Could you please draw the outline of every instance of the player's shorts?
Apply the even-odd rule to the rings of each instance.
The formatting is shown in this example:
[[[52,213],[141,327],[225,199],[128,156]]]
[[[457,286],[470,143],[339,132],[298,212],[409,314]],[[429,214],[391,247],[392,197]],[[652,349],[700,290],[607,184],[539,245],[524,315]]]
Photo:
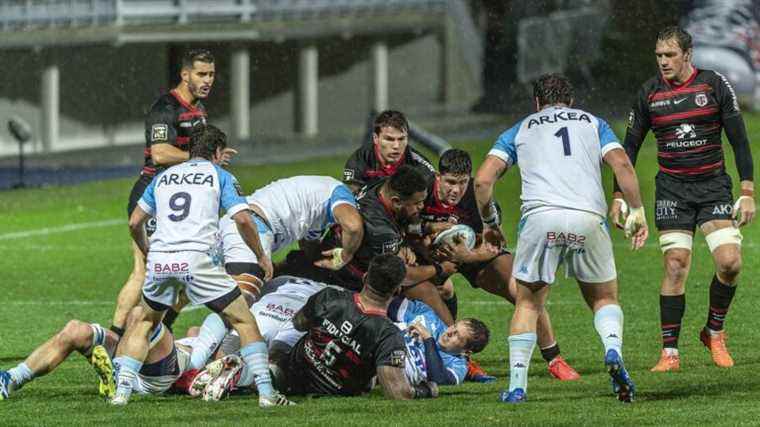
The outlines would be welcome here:
[[[137,205],[145,190],[150,184],[153,178],[145,175],[141,175],[134,184],[131,191],[127,207],[127,216],[129,218]],[[147,235],[150,236],[155,232],[156,226],[156,221],[152,216],[146,223],[145,227]]]
[[[694,231],[696,227],[712,220],[730,220],[732,217],[733,203],[731,176],[724,174],[698,181],[687,181],[678,179],[659,172],[655,180],[656,187],[655,194],[655,223],[658,230],[677,230]]]
[[[224,261],[225,264],[257,264],[257,257],[244,241],[237,229],[236,223],[230,217],[226,216],[220,220],[220,231]],[[274,247],[274,234],[271,228],[262,218],[255,214],[251,215],[256,225],[261,245],[265,253],[271,258],[272,253],[277,250]]]
[[[611,240],[605,219],[595,214],[585,211],[565,209],[552,209],[534,213],[530,213],[521,220],[513,269],[513,276],[518,280],[529,283],[541,282],[552,284],[555,279],[555,274],[560,264],[565,263],[567,276],[574,276],[577,280],[589,283],[601,283],[616,279],[616,271]]]
[[[235,281],[225,272],[221,266],[215,263],[210,253],[197,251],[179,251],[177,252],[149,252],[146,265],[146,277],[143,287],[143,295],[148,305],[155,310],[163,310],[176,304],[180,291],[184,290],[190,302],[196,305],[204,304],[212,310],[218,312],[223,311],[225,307],[240,295],[240,291]]]

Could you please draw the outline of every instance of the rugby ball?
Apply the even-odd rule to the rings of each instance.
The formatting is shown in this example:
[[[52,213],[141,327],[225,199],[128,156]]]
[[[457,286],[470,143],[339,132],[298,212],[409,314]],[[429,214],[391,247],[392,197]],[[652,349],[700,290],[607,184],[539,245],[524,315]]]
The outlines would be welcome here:
[[[448,244],[455,245],[455,237],[459,236],[459,239],[463,240],[468,249],[473,249],[476,243],[476,235],[472,228],[463,224],[457,224],[450,228],[439,233],[436,237],[433,243],[435,245]]]

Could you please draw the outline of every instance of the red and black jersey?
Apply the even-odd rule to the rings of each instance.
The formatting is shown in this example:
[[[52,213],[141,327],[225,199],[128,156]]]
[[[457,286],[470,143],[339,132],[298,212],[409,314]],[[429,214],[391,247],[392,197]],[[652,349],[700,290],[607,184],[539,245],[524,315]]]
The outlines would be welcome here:
[[[144,151],[145,160],[141,175],[153,176],[163,168],[155,165],[151,156],[151,148],[153,144],[167,143],[185,151],[189,151],[189,143],[192,130],[195,126],[206,123],[207,114],[205,108],[199,100],[194,106],[184,100],[173,90],[167,94],[161,96],[153,104],[145,120],[145,129],[146,147]]]
[[[374,144],[364,144],[350,156],[345,165],[343,174],[345,183],[362,186],[372,185],[379,181],[380,179],[394,175],[397,169],[404,164],[408,164],[420,167],[420,170],[427,174],[431,181],[435,173],[435,170],[431,163],[422,155],[408,145],[404,156],[397,162],[393,164],[386,164],[382,162],[381,157],[377,150],[377,146]]]
[[[696,69],[691,77],[682,85],[676,87],[660,76],[651,79],[644,84],[630,114],[627,132],[640,144],[650,128],[654,133],[658,147],[658,161],[661,172],[677,178],[691,180],[700,180],[725,173],[723,152],[721,142],[721,133],[726,121],[740,114],[738,103],[733,89],[724,76],[714,71]],[[638,152],[638,147],[633,147],[634,152]],[[635,153],[632,158],[635,162]]]
[[[453,206],[443,203],[439,197],[439,178],[435,178],[429,187],[427,199],[426,198],[421,216],[423,222],[450,222],[456,224],[464,224],[470,226],[476,234],[482,233],[483,229],[483,224],[477,206],[474,190],[473,180],[470,179],[468,186],[464,195],[458,204]]]
[[[371,380],[379,366],[390,366],[404,369],[406,355],[406,348],[400,331],[387,317],[385,311],[362,306],[358,293],[332,288],[326,288],[310,297],[300,312],[311,326],[307,334],[299,340],[290,354],[290,366],[300,374],[298,380],[299,388],[308,393],[355,396],[367,392],[371,389]]]

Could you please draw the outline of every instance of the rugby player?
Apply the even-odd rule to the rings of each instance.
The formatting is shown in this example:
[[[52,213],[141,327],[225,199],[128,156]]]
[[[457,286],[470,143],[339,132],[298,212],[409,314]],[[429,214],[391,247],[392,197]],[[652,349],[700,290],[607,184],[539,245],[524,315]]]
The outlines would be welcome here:
[[[292,404],[272,387],[268,367],[267,347],[236,283],[212,257],[217,234],[220,208],[232,215],[243,238],[260,260],[268,258],[260,244],[246,201],[238,192],[235,178],[216,164],[221,161],[226,143],[226,135],[215,127],[208,125],[194,128],[190,142],[190,160],[171,167],[157,176],[147,188],[130,218],[130,231],[136,243],[147,259],[148,273],[142,291],[142,301],[136,310],[134,322],[130,324],[118,347],[114,364],[117,371],[117,389],[111,401],[113,405],[126,405],[134,387],[134,379],[143,365],[148,346],[147,337],[160,326],[164,313],[176,302],[179,292],[184,291],[192,304],[205,305],[222,316],[238,332],[241,342],[241,355],[245,364],[240,382],[255,382],[259,393],[259,406],[264,407]],[[142,226],[150,214],[157,219],[157,228],[151,239],[150,249]],[[265,271],[266,279],[271,278],[272,270]],[[272,264],[261,263],[262,268]]]
[[[458,272],[462,274],[472,286],[501,297],[514,304],[515,300],[516,284],[512,277],[512,254],[503,249],[500,235],[485,236],[484,231],[489,232],[490,228],[485,228],[476,203],[473,182],[471,178],[472,164],[469,154],[461,149],[449,149],[439,159],[438,172],[429,188],[428,195],[421,214],[423,235],[432,237],[455,224],[465,224],[472,228],[478,236],[480,244],[473,250],[467,250],[464,245],[456,245],[452,258],[458,262]],[[560,354],[560,349],[553,332],[548,313],[544,309],[539,316],[537,329],[538,337],[537,343],[551,375],[560,380],[574,380],[580,378],[579,374],[568,364]],[[436,284],[443,283],[444,300],[452,313],[452,317],[456,318],[456,296],[450,281],[443,282],[447,276],[434,278]]]
[[[613,389],[621,401],[630,402],[634,396],[634,386],[624,366],[622,356],[623,313],[618,302],[616,273],[611,240],[605,218],[606,206],[601,179],[601,165],[603,161],[611,167],[632,209],[625,226],[627,236],[633,237],[632,248],[642,247],[648,234],[637,178],[629,160],[607,123],[585,111],[573,108],[573,87],[566,77],[550,73],[539,78],[533,85],[536,113],[526,117],[500,136],[476,175],[475,189],[478,206],[485,223],[495,215],[491,203],[495,182],[509,167],[519,164],[522,184],[522,208],[513,274],[517,282],[516,306],[510,326],[509,346],[510,372],[509,388],[499,396],[502,402],[518,403],[526,400],[528,366],[537,339],[536,328],[538,316],[542,312],[558,267],[565,262],[567,274],[575,277],[587,303],[594,313],[594,324],[604,347],[604,361],[613,383]]]
[[[318,394],[354,396],[370,391],[375,374],[387,397],[394,399],[437,397],[437,384],[426,381],[413,385],[408,382],[404,369],[407,352],[401,332],[387,317],[388,306],[394,293],[398,290],[405,275],[405,266],[402,259],[391,253],[374,257],[363,280],[364,286],[359,293],[329,287],[311,296],[303,308],[295,314],[293,325],[296,330],[307,332],[289,353],[273,359],[282,374],[276,381],[291,394]]]
[[[158,98],[153,104],[145,120],[145,131],[146,147],[144,151],[144,165],[139,177],[132,188],[127,208],[128,217],[131,215],[144,191],[148,186],[155,175],[167,167],[186,161],[189,157],[189,141],[192,130],[195,126],[206,123],[207,113],[202,101],[208,97],[215,79],[215,61],[213,56],[208,50],[200,49],[187,51],[181,59],[180,82],[174,89]],[[140,300],[140,290],[145,278],[145,260],[142,253],[137,246],[133,243],[133,270],[118,295],[117,303],[110,329],[121,336],[124,332],[124,327],[128,313]],[[177,315],[176,311],[169,309],[164,321],[170,327]],[[236,151],[231,148],[225,148],[222,161],[226,162]],[[155,221],[151,219],[146,225],[149,236],[155,229]]]
[[[342,234],[340,245],[319,254],[320,259],[314,261],[317,266],[337,271],[352,260],[361,243],[364,231],[353,193],[343,184],[334,178],[325,176],[297,176],[275,181],[256,191],[247,198],[264,252],[270,257],[273,253],[295,242],[318,240],[330,226],[339,226]],[[264,275],[256,256],[248,247],[241,237],[230,214],[224,216],[220,222],[225,268],[238,282],[242,288],[255,296],[263,283]]]
[[[409,124],[404,114],[398,111],[386,110],[377,115],[373,123],[372,144],[364,144],[353,153],[346,162],[343,174],[344,182],[356,193],[363,187],[377,183],[380,179],[391,176],[396,173],[399,167],[405,164],[418,166],[431,180],[435,171],[432,165],[425,157],[408,145]]]
[[[709,289],[709,304],[706,323],[700,332],[700,339],[710,352],[713,362],[718,366],[727,368],[733,366],[734,362],[726,346],[724,323],[735,293],[742,262],[740,227],[751,223],[755,215],[753,160],[745,127],[734,90],[726,78],[715,71],[696,69],[692,64],[692,38],[687,32],[674,26],[664,28],[658,35],[654,49],[660,73],[643,84],[631,112],[624,142],[626,152],[634,165],[645,136],[651,128],[657,141],[659,172],[655,180],[655,220],[664,261],[664,274],[660,289],[660,317],[663,348],[658,362],[651,370],[657,372],[678,370],[680,366],[678,342],[685,305],[685,285],[690,270],[694,231],[698,227],[704,235],[716,267]],[[726,172],[721,141],[723,129],[732,147],[740,181],[740,196],[734,203],[731,178]],[[626,206],[617,187],[609,213],[614,222],[619,224],[621,213]]]

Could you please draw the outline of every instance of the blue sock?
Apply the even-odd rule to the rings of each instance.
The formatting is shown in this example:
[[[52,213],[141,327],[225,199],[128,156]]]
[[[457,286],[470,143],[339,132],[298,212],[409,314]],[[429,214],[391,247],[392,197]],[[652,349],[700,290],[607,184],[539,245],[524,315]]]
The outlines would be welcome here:
[[[14,368],[10,369],[8,372],[11,377],[13,384],[13,388],[17,389],[21,388],[24,384],[30,381],[34,378],[34,374],[25,362],[19,364]]]
[[[197,340],[197,344],[193,346],[191,357],[191,369],[200,369],[204,367],[225,336],[228,331],[221,317],[218,314],[214,313],[206,317],[201,327]]]
[[[527,379],[530,361],[538,336],[534,333],[524,333],[522,334],[512,335],[508,337],[510,366],[510,380],[508,392],[520,388],[527,392]]]
[[[244,367],[237,385],[243,386],[247,386],[251,384],[255,381],[260,396],[271,396],[274,392],[271,381],[268,363],[268,349],[265,341],[258,341],[247,344],[240,350],[241,356],[244,362]]]
[[[138,373],[142,369],[143,362],[140,361],[128,356],[120,356],[113,359],[113,363],[117,377],[116,379],[117,391],[128,396],[131,394],[133,385]]]
[[[594,314],[594,325],[599,335],[604,346],[605,354],[610,350],[616,350],[618,354],[622,357],[623,321],[623,312],[619,305],[615,304],[610,304],[602,307]]]

